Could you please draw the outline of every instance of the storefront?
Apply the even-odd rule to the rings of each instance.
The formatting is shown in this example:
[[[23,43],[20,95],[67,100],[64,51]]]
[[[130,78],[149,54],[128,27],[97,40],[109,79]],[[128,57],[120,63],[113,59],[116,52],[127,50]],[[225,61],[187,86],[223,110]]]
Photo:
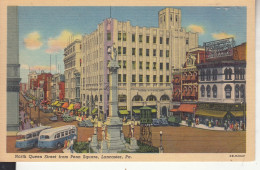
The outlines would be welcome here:
[[[170,112],[173,112],[169,115],[175,116],[173,115],[177,115],[180,116],[181,120],[185,120],[189,119],[189,120],[193,119],[195,115],[194,116],[195,109],[196,111],[197,105],[195,104],[182,104],[178,107],[180,108],[175,108],[170,110]]]

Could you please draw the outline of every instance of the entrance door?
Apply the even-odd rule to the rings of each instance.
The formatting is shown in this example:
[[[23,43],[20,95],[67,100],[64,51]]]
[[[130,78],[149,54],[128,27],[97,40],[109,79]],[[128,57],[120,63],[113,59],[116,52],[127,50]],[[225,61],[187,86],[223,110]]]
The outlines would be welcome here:
[[[163,117],[167,117],[167,108],[168,107],[164,106],[162,108],[162,115]]]

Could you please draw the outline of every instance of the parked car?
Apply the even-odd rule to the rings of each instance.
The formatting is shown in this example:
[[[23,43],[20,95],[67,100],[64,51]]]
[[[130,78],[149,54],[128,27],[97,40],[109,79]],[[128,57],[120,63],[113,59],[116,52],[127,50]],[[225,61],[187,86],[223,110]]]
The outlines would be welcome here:
[[[162,126],[168,126],[168,122],[166,118],[160,118],[159,120],[159,124]]]
[[[153,120],[152,118],[152,125],[155,126],[159,126],[160,124],[158,119],[154,118]]]
[[[89,120],[83,120],[79,122],[78,125],[80,127],[93,127],[93,123]]]
[[[176,116],[172,116],[168,118],[168,124],[172,126],[180,126],[181,120],[179,117]]]
[[[66,115],[64,116],[63,117],[63,121],[66,122],[72,122],[74,119],[72,116]]]
[[[48,119],[51,121],[58,121],[58,117],[56,115],[51,117]]]

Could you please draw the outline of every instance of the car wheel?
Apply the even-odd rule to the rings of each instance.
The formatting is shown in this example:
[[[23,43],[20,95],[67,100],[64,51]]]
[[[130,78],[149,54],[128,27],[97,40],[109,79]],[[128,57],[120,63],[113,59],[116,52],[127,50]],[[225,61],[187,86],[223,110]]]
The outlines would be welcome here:
[[[61,143],[57,143],[57,147],[58,149],[62,147]]]

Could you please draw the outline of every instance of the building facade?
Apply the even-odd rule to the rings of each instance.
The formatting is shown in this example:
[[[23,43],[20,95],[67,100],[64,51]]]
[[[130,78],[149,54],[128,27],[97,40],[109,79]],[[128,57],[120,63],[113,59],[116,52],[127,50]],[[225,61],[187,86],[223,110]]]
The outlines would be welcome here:
[[[65,78],[65,100],[68,102],[73,103],[80,102],[80,70],[82,62],[81,51],[81,40],[76,39],[67,46],[64,50],[64,64],[65,68],[64,72]]]
[[[20,83],[20,92],[26,93],[27,91],[27,83]]]
[[[64,89],[59,89],[63,87],[60,85],[62,81],[63,83],[65,82],[65,78],[64,74],[56,73],[58,74],[54,74],[52,78],[52,82],[51,86],[52,92],[52,100],[53,102],[57,100],[62,100],[64,99],[64,95],[63,97],[59,96],[62,95],[61,92]]]
[[[89,107],[89,113],[95,112],[102,117],[108,114],[109,82],[107,65],[110,59],[107,50],[113,47],[117,49],[118,56],[118,60],[120,67],[118,71],[118,100],[119,114],[124,115],[130,118],[138,118],[140,112],[139,108],[143,106],[148,106],[153,108],[153,117],[159,117],[162,115],[167,115],[170,104],[170,95],[172,90],[171,83],[171,68],[181,68],[185,61],[186,52],[190,49],[198,46],[198,33],[187,32],[181,25],[181,9],[165,8],[159,12],[158,21],[159,19],[159,27],[146,27],[132,26],[129,21],[125,22],[121,22],[115,19],[107,19],[98,26],[97,30],[88,35],[84,35],[82,41],[82,46],[83,66],[81,69],[81,99],[83,106]]]

